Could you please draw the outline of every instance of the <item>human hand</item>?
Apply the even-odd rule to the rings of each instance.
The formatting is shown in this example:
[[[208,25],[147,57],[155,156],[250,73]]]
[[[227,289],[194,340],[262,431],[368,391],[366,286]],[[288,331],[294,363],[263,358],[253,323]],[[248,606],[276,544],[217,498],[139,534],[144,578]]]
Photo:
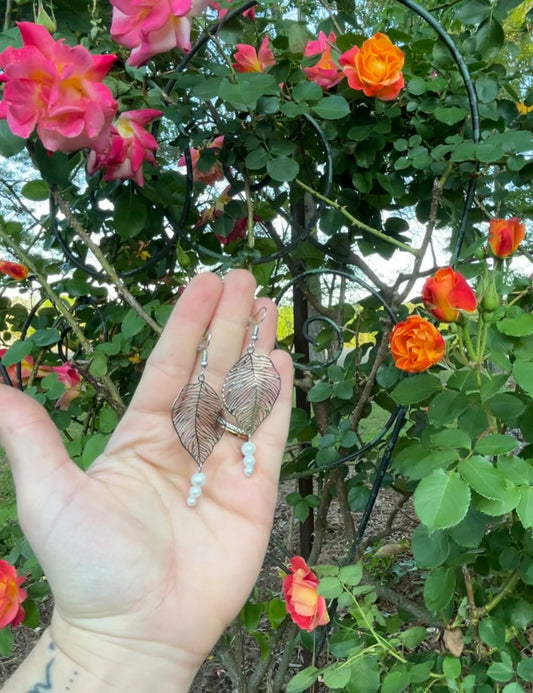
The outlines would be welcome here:
[[[235,617],[254,585],[266,550],[276,498],[278,475],[290,417],[292,364],[288,354],[273,350],[277,320],[275,306],[266,299],[254,299],[255,282],[249,273],[238,269],[222,280],[210,273],[195,277],[180,298],[161,337],[146,364],[145,372],[127,411],[102,454],[84,474],[68,457],[55,427],[39,404],[14,388],[0,386],[0,437],[13,469],[20,523],[50,582],[56,604],[50,634],[56,648],[88,671],[97,667],[97,658],[106,657],[110,685],[126,691],[113,667],[161,667],[164,676],[180,682],[184,690],[226,626]],[[257,463],[251,478],[243,475],[239,438],[225,432],[205,464],[207,480],[196,508],[187,507],[186,501],[195,464],[175,434],[169,414],[173,400],[183,384],[195,381],[198,373],[198,344],[209,327],[211,334],[206,380],[219,392],[227,371],[246,349],[250,334],[246,322],[264,306],[268,309],[261,325],[255,351],[270,355],[281,376],[281,392],[272,411],[254,435]]]

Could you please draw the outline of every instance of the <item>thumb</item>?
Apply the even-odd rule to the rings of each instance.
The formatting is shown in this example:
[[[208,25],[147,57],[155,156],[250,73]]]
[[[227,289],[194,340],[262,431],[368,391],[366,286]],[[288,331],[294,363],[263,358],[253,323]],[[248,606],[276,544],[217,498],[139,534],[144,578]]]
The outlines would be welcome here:
[[[0,384],[0,443],[6,452],[13,474],[19,507],[22,501],[24,506],[54,497],[64,497],[70,493],[75,483],[83,474],[70,459],[61,440],[59,433],[45,409],[36,401],[16,388]]]

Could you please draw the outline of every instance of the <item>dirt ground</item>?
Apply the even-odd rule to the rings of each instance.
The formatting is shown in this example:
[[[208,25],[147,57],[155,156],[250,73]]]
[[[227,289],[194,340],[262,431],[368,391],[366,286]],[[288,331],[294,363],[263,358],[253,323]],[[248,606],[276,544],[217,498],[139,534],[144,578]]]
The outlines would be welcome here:
[[[281,585],[277,567],[273,564],[272,555],[282,561],[287,560],[280,554],[280,545],[287,547],[294,554],[298,553],[298,527],[289,507],[281,501],[293,488],[285,483],[280,489],[280,499],[274,521],[272,539],[258,584],[261,593],[279,592]],[[0,658],[0,685],[5,682],[32,648],[49,621],[53,605],[51,597],[40,604],[41,616],[41,627],[35,631],[21,626],[15,630],[15,643],[9,657]],[[233,686],[216,654],[207,660],[199,672],[189,693],[239,693]],[[341,557],[344,551],[344,541],[338,507],[333,502],[328,518],[328,534],[326,540],[326,554],[322,562],[333,561]],[[365,536],[371,536],[385,528],[389,516],[398,501],[398,495],[390,489],[384,489],[380,493]],[[382,543],[387,544],[408,538],[416,525],[411,508],[406,504],[398,514],[388,536]],[[290,670],[292,676],[303,666],[301,652],[296,650]],[[244,658],[249,660],[252,668],[254,659],[257,655],[257,646],[253,640],[245,646],[250,650]],[[402,560],[410,559],[407,549],[405,554],[400,553],[393,558],[400,566]],[[406,590],[412,598],[413,584],[406,584]],[[403,580],[408,570],[398,572],[403,574]],[[395,589],[401,589],[401,585],[395,584]],[[267,693],[266,690],[253,693]],[[358,515],[354,514],[354,518],[358,520]]]

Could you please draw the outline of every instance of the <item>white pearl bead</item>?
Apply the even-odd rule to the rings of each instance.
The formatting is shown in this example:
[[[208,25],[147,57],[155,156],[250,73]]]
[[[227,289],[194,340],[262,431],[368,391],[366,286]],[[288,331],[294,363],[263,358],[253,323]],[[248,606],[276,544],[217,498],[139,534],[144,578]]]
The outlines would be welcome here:
[[[251,455],[245,455],[243,458],[243,463],[245,466],[249,466],[253,468],[256,462],[255,458]]]
[[[197,502],[197,499],[193,497],[189,496],[186,501],[188,506],[191,507],[192,507],[196,506]]]
[[[247,476],[251,476],[253,472],[253,467],[244,466],[244,474]]]
[[[192,486],[189,491],[189,498],[199,498],[202,493],[202,489],[198,486]]]
[[[253,455],[256,450],[256,447],[254,443],[250,441],[246,441],[248,442],[243,443],[241,447],[241,451],[243,455]]]
[[[191,478],[191,482],[192,486],[200,487],[204,485],[206,480],[206,478],[204,474],[200,472],[197,472],[193,474]]]

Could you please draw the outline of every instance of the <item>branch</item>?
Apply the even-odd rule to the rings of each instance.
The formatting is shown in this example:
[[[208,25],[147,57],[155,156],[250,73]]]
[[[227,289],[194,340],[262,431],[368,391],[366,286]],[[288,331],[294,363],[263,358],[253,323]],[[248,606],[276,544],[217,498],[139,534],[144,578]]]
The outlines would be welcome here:
[[[52,288],[45,277],[39,272],[36,266],[26,253],[15,243],[5,231],[3,224],[0,224],[0,237],[24,265],[26,265],[30,271],[36,278],[59,314],[63,317],[76,336],[85,352],[89,355],[95,352],[92,344],[88,341],[83,332],[71,313],[69,308],[61,298]],[[125,411],[126,407],[114,383],[107,374],[101,377],[101,382],[105,389],[104,397],[112,409],[121,417]]]
[[[67,203],[57,188],[52,188],[52,195],[58,206],[65,217],[68,223],[76,232],[98,260],[111,281],[119,293],[125,301],[150,328],[159,336],[162,332],[161,326],[148,314],[137,300],[130,292],[114,268],[107,260],[100,248],[92,240],[89,234],[75,216]]]
[[[415,256],[419,255],[417,250],[376,229],[365,224],[352,215],[341,205],[335,201],[328,198],[304,183],[295,177],[294,181],[297,185],[311,194],[318,199],[329,205],[341,213],[351,224],[372,235],[391,244]]]

